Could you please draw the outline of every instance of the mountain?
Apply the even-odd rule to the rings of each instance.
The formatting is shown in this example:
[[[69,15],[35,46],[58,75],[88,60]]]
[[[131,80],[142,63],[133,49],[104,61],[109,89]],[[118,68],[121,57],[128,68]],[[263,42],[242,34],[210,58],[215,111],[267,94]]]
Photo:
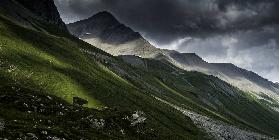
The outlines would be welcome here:
[[[181,140],[186,139],[269,139],[279,139],[279,127],[278,123],[279,113],[269,107],[277,108],[276,101],[262,94],[262,99],[258,99],[252,94],[240,90],[217,78],[203,73],[187,71],[176,66],[161,54],[155,56],[162,59],[141,58],[134,56],[113,56],[71,35],[65,30],[60,30],[59,24],[52,24],[22,4],[12,0],[1,0],[0,11],[0,131],[0,139],[130,139],[151,139],[160,140],[177,139]],[[20,17],[15,13],[21,13],[26,19]],[[191,54],[192,58],[196,58],[195,54]],[[12,11],[10,7],[16,7]],[[196,63],[194,60],[188,63]],[[10,5],[2,5],[4,3]]]
[[[67,25],[70,32],[77,37],[82,39],[91,44],[113,55],[129,55],[134,54],[148,58],[155,57],[158,53],[159,50],[147,42],[139,33],[135,32],[130,28],[119,22],[113,15],[109,13],[104,11],[97,14],[87,19],[73,23]]]
[[[78,24],[77,28],[73,27],[72,29],[71,27],[71,23],[68,27],[70,28],[72,34],[74,34],[77,36],[81,37],[85,37],[85,38],[89,36],[96,37],[100,37],[101,40],[104,40],[110,44],[121,44],[131,40],[135,40],[141,38],[140,34],[135,32],[131,29],[123,24],[120,24],[110,13],[106,12],[101,12],[88,19],[78,23]],[[80,27],[85,27],[83,28],[78,28]],[[89,25],[91,26],[86,26]]]
[[[121,55],[134,55],[139,56],[145,58],[151,58],[159,60],[165,59],[167,60],[176,66],[185,70],[192,71],[196,71],[204,73],[209,75],[213,75],[225,81],[242,90],[255,93],[259,98],[262,93],[278,101],[279,101],[279,86],[261,77],[255,73],[238,67],[232,64],[226,63],[208,63],[201,58],[195,54],[189,53],[180,53],[176,51],[159,49],[153,46],[141,36],[138,36],[138,33],[131,31],[131,29],[120,23],[110,13],[106,12],[101,12],[85,20],[84,20],[69,24],[68,28],[72,34],[93,45],[111,54],[116,56]],[[124,40],[120,40],[119,38],[125,38]],[[133,36],[137,33],[136,37]]]

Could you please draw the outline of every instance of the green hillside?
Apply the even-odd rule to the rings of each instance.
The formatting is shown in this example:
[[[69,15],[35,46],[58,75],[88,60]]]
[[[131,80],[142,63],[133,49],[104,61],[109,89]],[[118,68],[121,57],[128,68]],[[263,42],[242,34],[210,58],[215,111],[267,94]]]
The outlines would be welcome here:
[[[105,62],[98,61],[81,52],[80,49],[90,50],[100,56],[107,57],[110,59],[116,59],[111,56],[73,37],[68,38],[55,36],[19,26],[15,21],[1,15],[0,20],[1,67],[0,72],[1,82],[1,113],[0,117],[4,118],[6,126],[4,136],[8,138],[17,137],[29,130],[29,133],[38,133],[34,126],[33,118],[41,119],[45,121],[55,119],[55,115],[42,114],[31,108],[31,115],[25,110],[20,110],[21,106],[7,105],[2,102],[5,98],[4,97],[16,94],[22,96],[27,96],[24,102],[33,104],[27,97],[29,96],[58,97],[56,102],[61,102],[68,105],[72,102],[73,97],[79,97],[88,101],[87,107],[102,110],[108,107],[114,109],[121,111],[127,112],[143,111],[146,115],[146,131],[155,130],[152,133],[156,139],[167,139],[171,137],[179,139],[198,138],[203,136],[191,121],[177,111],[175,111],[166,105],[156,100],[120,77],[115,74],[104,65]],[[67,122],[62,126],[57,126],[49,131],[61,130],[60,136],[71,138],[67,134],[68,127]],[[94,137],[95,133],[83,136],[86,137]],[[145,136],[140,133],[132,137]],[[76,130],[71,133],[74,133],[83,133]],[[120,133],[120,130],[112,130],[113,131]],[[9,132],[9,130],[18,132],[16,133]],[[112,137],[107,132],[108,138]],[[74,119],[82,119],[82,116]],[[18,119],[20,123],[13,121]],[[97,112],[97,110],[88,109]],[[97,132],[104,133],[107,131]],[[17,99],[9,99],[13,101]],[[17,98],[12,96],[11,98]]]
[[[279,113],[272,109],[270,107],[259,100],[251,94],[243,92],[213,76],[209,76],[196,72],[187,72],[175,67],[168,62],[160,62],[146,59],[145,62],[148,69],[148,73],[142,75],[147,82],[162,90],[161,93],[157,94],[156,96],[188,109],[203,113],[217,119],[220,119],[231,124],[236,124],[242,127],[246,127],[269,134],[273,134],[278,135],[279,126],[277,122],[279,117]],[[275,100],[273,105],[276,105]]]
[[[187,72],[179,69],[165,61],[158,61],[146,59],[142,59],[145,65],[141,66],[133,66],[121,58],[112,56],[80,40],[57,28],[31,16],[28,21],[32,23],[32,27],[24,26],[6,10],[0,8],[0,123],[4,124],[4,129],[0,133],[0,139],[32,138],[44,139],[48,137],[64,139],[175,139],[212,139],[203,130],[197,127],[191,119],[171,107],[153,97],[157,97],[176,105],[243,129],[265,134],[274,137],[279,137],[279,113],[272,110],[249,94],[241,91],[214,77],[195,72]],[[78,97],[89,102],[83,107],[73,104],[73,97]]]

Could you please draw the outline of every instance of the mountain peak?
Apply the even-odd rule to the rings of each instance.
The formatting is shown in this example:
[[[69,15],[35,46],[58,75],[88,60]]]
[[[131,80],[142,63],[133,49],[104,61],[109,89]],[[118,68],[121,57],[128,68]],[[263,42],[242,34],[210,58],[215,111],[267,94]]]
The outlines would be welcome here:
[[[107,25],[107,24],[116,25],[121,23],[111,14],[112,13],[106,11],[101,11],[103,12],[100,12],[92,16],[87,19],[81,21],[90,22],[97,22]]]
[[[180,53],[186,56],[196,57],[198,59],[202,59],[200,56],[195,53]]]
[[[96,14],[91,17],[106,17],[115,18],[110,12],[106,11],[102,11],[100,12],[99,12]]]
[[[131,41],[141,38],[141,35],[125,25],[121,23],[110,13],[106,11],[103,11],[98,13],[87,19],[75,22],[75,23],[68,24],[68,28],[72,34],[79,38],[86,39],[97,37],[103,42],[107,43],[116,44],[120,44]]]

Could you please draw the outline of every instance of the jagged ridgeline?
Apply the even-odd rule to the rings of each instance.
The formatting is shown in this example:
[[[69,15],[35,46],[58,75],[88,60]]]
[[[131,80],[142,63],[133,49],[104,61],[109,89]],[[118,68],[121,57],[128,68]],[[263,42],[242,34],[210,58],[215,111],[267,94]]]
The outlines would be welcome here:
[[[208,63],[201,58],[195,54],[187,53],[180,53],[176,51],[169,50],[156,48],[152,45],[139,34],[123,24],[120,23],[113,15],[109,13],[104,11],[97,14],[87,19],[75,22],[67,25],[69,30],[72,34],[93,45],[111,54],[116,56],[123,55],[134,55],[139,56],[145,58],[150,58],[158,60],[162,60],[163,59],[168,61],[174,65],[182,69],[190,71],[198,71],[209,75],[213,75],[237,87],[246,92],[250,92],[259,98],[262,98],[261,93],[278,101],[279,101],[279,88],[278,84],[273,83],[261,77],[255,73],[239,68],[233,64],[219,63]]]
[[[279,127],[278,121],[279,115],[272,107],[278,107],[275,99],[262,95],[264,100],[260,100],[252,94],[240,90],[215,77],[196,72],[189,72],[173,64],[167,59],[142,58],[135,56],[113,56],[69,34],[62,21],[52,0],[0,0],[0,7],[0,139],[156,139],[160,140],[167,139],[173,139],[177,140],[188,139],[277,139]],[[141,40],[137,46],[141,46],[143,38],[124,25],[120,24],[114,29],[109,32],[122,37],[109,39],[111,47],[119,45],[119,39],[123,42]],[[110,34],[101,33],[105,39]],[[163,58],[161,54],[156,54],[156,58]],[[107,18],[99,14],[98,18]],[[89,35],[94,35],[93,33],[84,31]],[[122,35],[128,31],[129,35]],[[111,17],[112,15],[104,14]]]

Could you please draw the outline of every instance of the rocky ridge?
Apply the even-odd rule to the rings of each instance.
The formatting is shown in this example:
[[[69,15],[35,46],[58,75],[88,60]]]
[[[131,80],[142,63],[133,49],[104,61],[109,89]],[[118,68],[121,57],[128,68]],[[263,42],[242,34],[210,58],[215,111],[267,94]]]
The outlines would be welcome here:
[[[176,51],[156,48],[147,41],[142,37],[137,36],[135,40],[134,34],[139,34],[129,29],[130,30],[120,28],[119,25],[124,26],[123,24],[119,23],[119,21],[108,12],[101,12],[85,20],[79,21],[68,25],[68,28],[72,34],[93,45],[111,54],[116,56],[123,55],[133,55],[138,56],[144,58],[150,58],[160,60],[166,60],[172,63],[176,66],[182,69],[190,71],[196,71],[215,76],[231,84],[236,87],[240,88],[241,90],[258,94],[260,93],[264,93],[270,97],[275,99],[279,102],[279,86],[267,80],[253,72],[240,68],[232,64],[228,63],[209,63],[205,61],[200,57],[193,53],[180,53]]]

